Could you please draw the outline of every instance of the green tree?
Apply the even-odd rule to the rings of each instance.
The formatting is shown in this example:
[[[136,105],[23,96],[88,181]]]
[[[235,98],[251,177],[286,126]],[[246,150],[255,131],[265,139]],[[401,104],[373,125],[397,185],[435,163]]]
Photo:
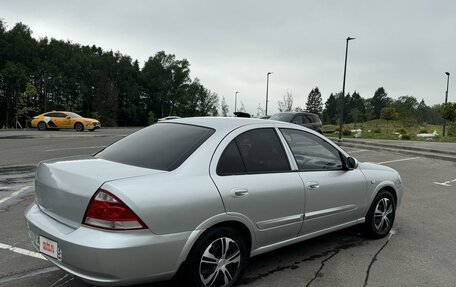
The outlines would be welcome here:
[[[226,103],[225,97],[223,95],[221,103],[221,116],[226,117],[228,116],[229,111],[229,107]]]
[[[307,98],[306,106],[306,110],[309,112],[314,113],[320,115],[322,114],[323,106],[322,101],[322,97],[318,87],[315,87],[315,88],[311,90]]]
[[[387,121],[387,133],[388,131],[388,125],[389,121],[393,120],[397,120],[398,116],[398,114],[395,109],[396,108],[390,107],[383,107],[381,111],[380,118]]]
[[[391,102],[391,99],[386,95],[388,95],[384,88],[383,87],[379,87],[375,92],[373,97],[370,102],[372,106],[374,118],[380,118],[381,111],[384,107],[388,106]]]
[[[338,117],[338,102],[336,97],[332,92],[325,103],[325,107],[323,111],[323,122],[326,124],[336,124]]]
[[[452,122],[455,121],[456,121],[456,103],[448,102],[447,104],[443,104],[441,110],[442,117],[447,120]]]
[[[442,117],[446,120],[451,122],[452,124],[449,126],[448,135],[456,136],[456,102],[454,103],[450,102],[442,105],[441,111]]]
[[[356,129],[356,124],[361,121],[364,121],[366,112],[365,107],[365,100],[360,96],[358,92],[354,91],[348,102],[346,106],[349,112],[348,116],[349,116],[350,121],[354,123]]]
[[[398,100],[393,103],[393,107],[395,108],[398,113],[398,117],[402,122],[404,127],[409,126],[417,120],[417,112],[418,102],[416,98],[412,96],[401,96]]]
[[[28,83],[24,92],[20,96],[18,102],[18,106],[16,118],[18,122],[20,122],[23,127],[28,127],[30,122],[32,118],[32,115],[38,113],[37,96],[38,94],[35,86],[29,83]]]

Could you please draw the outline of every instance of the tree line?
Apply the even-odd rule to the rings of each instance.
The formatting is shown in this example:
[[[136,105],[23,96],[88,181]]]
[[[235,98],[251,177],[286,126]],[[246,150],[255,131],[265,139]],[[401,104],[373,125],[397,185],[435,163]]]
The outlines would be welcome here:
[[[403,123],[404,127],[410,126],[416,123],[442,124],[444,119],[451,121],[456,121],[456,104],[438,105],[428,106],[423,99],[420,102],[415,96],[402,96],[395,100],[389,97],[386,91],[383,87],[379,87],[374,93],[372,97],[365,99],[357,92],[349,93],[342,99],[342,92],[332,93],[323,105],[322,96],[317,86],[309,92],[305,108],[297,107],[293,107],[293,97],[290,91],[283,96],[283,100],[278,101],[278,107],[279,111],[300,111],[304,110],[314,113],[319,114],[324,124],[339,124],[340,110],[343,99],[344,103],[343,118],[345,123],[359,123],[367,121],[386,117],[399,120]],[[394,118],[385,115],[391,115],[392,111]]]
[[[141,69],[138,61],[118,52],[106,51],[96,46],[86,46],[54,39],[42,38],[38,40],[33,38],[29,27],[21,23],[17,23],[11,29],[7,29],[6,24],[0,19],[0,127],[12,127],[19,123],[23,126],[29,123],[32,116],[51,110],[69,110],[87,117],[96,117],[106,126],[146,125],[161,117],[176,114],[183,116],[194,116],[217,115],[218,95],[203,86],[197,78],[190,79],[190,63],[185,59],[178,59],[174,56],[161,51],[149,57]]]

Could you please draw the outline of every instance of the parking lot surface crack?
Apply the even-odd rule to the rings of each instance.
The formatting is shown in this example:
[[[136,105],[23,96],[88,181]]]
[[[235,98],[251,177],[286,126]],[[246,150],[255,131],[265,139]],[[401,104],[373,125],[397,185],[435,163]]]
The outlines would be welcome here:
[[[365,278],[363,287],[364,287],[368,286],[368,282],[370,274],[371,269],[373,265],[377,260],[378,255],[379,255],[388,244],[394,232],[391,232],[387,240],[386,241],[376,253],[371,260],[368,266],[368,268],[366,272],[366,276]]]
[[[333,258],[336,255],[340,252],[340,249],[336,249],[338,250],[334,250],[333,253],[322,261],[319,268],[315,273],[313,278],[306,284],[306,287],[309,287],[314,280],[318,277],[326,262]]]
[[[322,252],[318,254],[315,254],[305,258],[295,261],[289,265],[279,266],[273,269],[266,272],[260,273],[254,276],[250,277],[244,277],[241,282],[241,285],[249,284],[262,279],[271,275],[275,273],[284,271],[289,270],[294,270],[300,268],[301,263],[313,261],[321,258],[325,258],[322,263],[319,269],[315,274],[314,277],[306,286],[310,286],[310,282],[311,283],[319,276],[324,264],[342,250],[344,250],[362,245],[364,241],[362,237],[355,236],[345,239],[346,242],[335,247]]]

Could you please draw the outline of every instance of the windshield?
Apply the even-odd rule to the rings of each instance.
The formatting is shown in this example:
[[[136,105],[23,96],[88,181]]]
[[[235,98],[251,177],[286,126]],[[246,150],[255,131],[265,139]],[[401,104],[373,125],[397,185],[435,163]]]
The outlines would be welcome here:
[[[94,156],[107,160],[135,166],[161,170],[171,171],[179,166],[206,140],[214,133],[214,130],[209,128],[184,124],[168,123],[158,123],[141,130],[109,146]]]
[[[71,112],[67,112],[67,116],[68,115],[73,118],[81,118],[83,117],[75,113]]]
[[[294,114],[292,113],[275,113],[270,119],[270,120],[274,120],[286,122],[291,122],[291,121],[294,116]]]

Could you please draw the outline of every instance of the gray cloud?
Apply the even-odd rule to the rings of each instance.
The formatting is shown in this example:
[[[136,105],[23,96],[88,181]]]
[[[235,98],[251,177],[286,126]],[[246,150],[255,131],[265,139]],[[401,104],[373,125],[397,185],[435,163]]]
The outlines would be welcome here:
[[[107,49],[118,50],[143,62],[160,50],[175,54],[179,58],[187,58],[191,63],[192,77],[198,77],[206,87],[225,97],[232,111],[234,104],[234,91],[240,91],[239,100],[243,101],[248,111],[255,114],[259,102],[264,107],[267,71],[273,71],[270,80],[270,108],[275,112],[277,100],[288,90],[292,91],[297,105],[304,106],[307,94],[313,87],[318,86],[326,100],[330,93],[342,90],[343,63],[345,48],[345,38],[349,36],[356,37],[355,41],[350,42],[347,78],[347,91],[357,90],[364,97],[371,97],[378,86],[383,86],[394,99],[403,95],[413,95],[419,99],[424,98],[429,105],[443,102],[445,86],[445,71],[456,72],[456,40],[452,35],[456,22],[454,15],[456,5],[455,1],[391,0],[378,2],[349,0],[341,1],[310,0],[306,1],[212,1],[208,0],[190,1],[162,0],[158,1],[45,1],[33,2],[20,0],[10,1],[0,0],[1,17],[11,26],[20,21],[30,26],[37,37],[48,36],[84,44],[95,44]],[[452,86],[450,81],[450,101],[456,101]]]

